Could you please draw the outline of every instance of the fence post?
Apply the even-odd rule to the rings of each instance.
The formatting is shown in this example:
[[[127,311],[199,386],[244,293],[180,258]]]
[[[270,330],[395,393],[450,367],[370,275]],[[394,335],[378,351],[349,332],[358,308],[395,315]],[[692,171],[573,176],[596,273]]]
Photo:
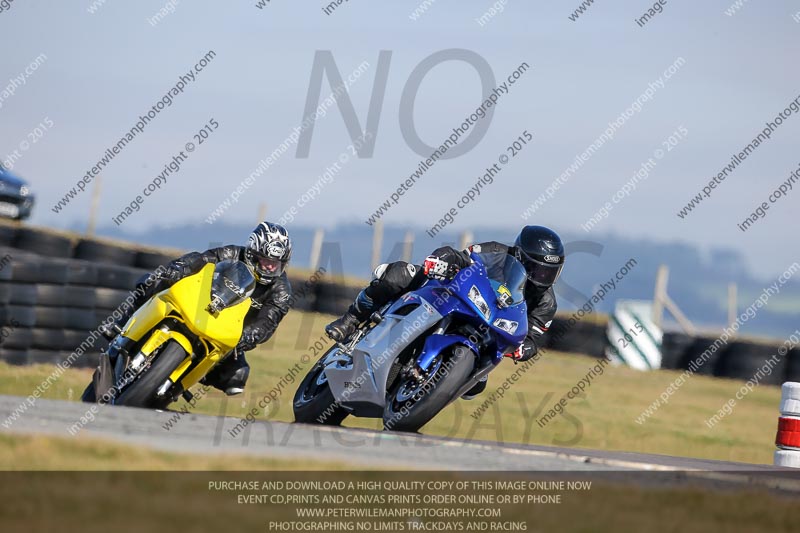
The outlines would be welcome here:
[[[402,260],[410,264],[412,259],[412,254],[414,239],[414,233],[411,231],[407,231],[404,238],[403,246],[402,250],[401,259]]]
[[[733,282],[729,284],[728,291],[728,325],[733,332],[732,326],[736,322],[738,311],[738,288],[737,284]],[[735,330],[734,335],[735,337]]]
[[[474,238],[473,233],[468,230],[461,233],[459,241],[458,249],[463,250],[467,248],[467,246],[471,244]]]
[[[86,236],[93,236],[96,228],[96,220],[101,191],[102,175],[98,175],[95,179],[95,184],[93,188],[91,204],[88,223],[86,231]]]
[[[383,223],[381,219],[379,219],[374,226],[372,245],[372,249],[371,270],[374,271],[380,263],[383,235]]]
[[[317,229],[314,234],[311,247],[309,264],[309,268],[312,272],[316,271],[319,265],[320,254],[324,236],[324,229]]]

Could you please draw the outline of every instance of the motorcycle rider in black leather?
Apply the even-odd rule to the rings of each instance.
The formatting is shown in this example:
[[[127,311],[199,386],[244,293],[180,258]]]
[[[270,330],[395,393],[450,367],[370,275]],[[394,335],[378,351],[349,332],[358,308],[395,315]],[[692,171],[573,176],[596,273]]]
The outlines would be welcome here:
[[[447,279],[456,271],[472,264],[469,252],[506,252],[517,258],[526,269],[528,276],[525,293],[528,315],[528,332],[524,341],[516,351],[506,355],[516,361],[526,361],[538,353],[540,338],[548,331],[557,309],[556,298],[552,287],[558,278],[563,267],[565,254],[562,240],[553,230],[540,226],[524,226],[511,247],[494,241],[471,245],[467,250],[459,251],[447,246],[436,249],[426,260],[422,267],[400,261],[381,265],[375,270],[372,282],[362,290],[344,315],[327,326],[326,331],[329,337],[338,342],[345,342],[361,323],[369,319],[372,313],[405,293],[419,288],[428,278]],[[487,377],[462,396],[471,400],[486,389]]]
[[[292,245],[286,229],[277,224],[263,222],[252,231],[247,246],[229,245],[208,250],[204,252],[191,252],[180,257],[168,264],[158,277],[158,281],[149,285],[144,283],[151,274],[143,276],[137,283],[137,297],[127,313],[117,323],[118,328],[123,326],[134,312],[154,295],[168,288],[177,281],[200,271],[206,264],[229,260],[243,261],[253,269],[257,283],[251,297],[251,308],[245,316],[242,334],[234,351],[213,368],[201,381],[204,385],[210,385],[231,395],[243,392],[250,370],[244,354],[270,338],[290,308],[291,290],[285,271],[291,257]],[[119,333],[111,328],[101,326],[100,332],[110,340]]]

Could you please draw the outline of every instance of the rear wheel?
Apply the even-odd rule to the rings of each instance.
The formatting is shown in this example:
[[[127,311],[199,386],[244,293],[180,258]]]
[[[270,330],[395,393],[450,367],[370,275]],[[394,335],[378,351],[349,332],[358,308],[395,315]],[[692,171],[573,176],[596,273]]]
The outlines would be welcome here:
[[[156,395],[157,391],[170,375],[187,356],[185,351],[176,341],[168,341],[159,354],[156,355],[155,360],[139,379],[123,391],[114,404],[136,407],[159,409],[164,409],[173,401],[169,396],[161,398]]]
[[[337,426],[348,416],[348,412],[338,404],[334,398],[325,374],[323,361],[327,358],[323,357],[308,373],[299,386],[293,401],[293,408],[296,422],[300,423],[317,424]]]
[[[388,396],[383,418],[385,430],[416,432],[433,418],[452,401],[459,388],[464,384],[474,367],[474,358],[472,352],[464,346],[457,345],[452,348],[450,357],[438,357],[432,364],[432,370],[422,380],[410,375],[400,377]]]

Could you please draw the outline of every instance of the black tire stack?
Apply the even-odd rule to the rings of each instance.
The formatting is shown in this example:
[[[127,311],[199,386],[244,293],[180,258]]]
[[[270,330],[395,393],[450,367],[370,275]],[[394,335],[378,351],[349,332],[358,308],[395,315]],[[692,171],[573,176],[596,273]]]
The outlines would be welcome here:
[[[314,294],[315,296],[312,310],[321,313],[340,315],[344,313],[353,302],[361,289],[349,286],[329,281],[321,281],[314,286]]]
[[[73,367],[96,367],[100,350],[108,344],[101,336],[92,334],[99,324],[107,319],[128,297],[141,276],[170,261],[172,257],[159,253],[133,250],[95,240],[81,239],[76,241],[69,237],[28,227],[16,227],[3,224],[0,228],[0,360],[17,365],[45,363],[54,364],[67,360],[82,343],[91,337],[95,339],[93,347],[84,343],[85,354],[75,359]]]
[[[549,329],[549,334],[545,336],[544,341],[547,349],[572,353],[581,353],[600,358],[605,357],[605,350],[608,345],[606,333],[607,325],[586,320],[576,322],[571,325],[567,319],[556,317]]]

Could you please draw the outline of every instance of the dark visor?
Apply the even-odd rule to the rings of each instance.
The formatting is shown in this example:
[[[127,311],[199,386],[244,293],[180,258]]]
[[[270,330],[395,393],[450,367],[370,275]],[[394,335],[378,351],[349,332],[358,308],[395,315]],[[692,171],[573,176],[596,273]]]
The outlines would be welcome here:
[[[521,251],[521,260],[527,271],[529,280],[537,285],[550,286],[554,284],[558,278],[563,267],[563,264],[556,264],[546,263],[533,258]]]

